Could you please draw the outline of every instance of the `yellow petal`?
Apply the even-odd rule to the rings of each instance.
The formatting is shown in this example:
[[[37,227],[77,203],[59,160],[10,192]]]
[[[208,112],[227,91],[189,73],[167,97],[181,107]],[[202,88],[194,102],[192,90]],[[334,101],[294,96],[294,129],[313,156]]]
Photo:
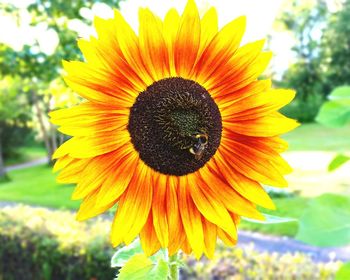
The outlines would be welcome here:
[[[195,66],[196,70],[195,73],[196,81],[203,85],[207,82],[210,76],[226,61],[230,59],[237,49],[239,45],[245,30],[246,22],[245,17],[239,17],[222,28],[214,37],[205,49],[202,54]]]
[[[139,23],[140,21],[139,33],[140,51],[142,56],[144,60],[144,64],[155,81],[162,79],[169,76],[169,67],[168,54],[165,41],[163,37],[162,31],[163,27],[162,27],[154,14],[148,9],[139,9]]]
[[[154,188],[152,206],[152,211],[154,228],[162,247],[164,248],[168,247],[169,238],[168,227],[167,215],[165,215],[167,206],[166,203],[167,178],[167,177],[162,174],[158,174],[155,172],[153,172],[154,180]]]
[[[99,191],[99,189],[97,189],[85,198],[81,204],[79,209],[77,215],[76,219],[79,221],[82,221],[96,216],[103,213],[109,209],[113,206],[114,206],[115,202],[110,203],[109,205],[105,205],[104,207],[99,207],[96,203],[97,199],[97,195]]]
[[[210,222],[206,219],[202,219],[203,229],[204,233],[205,245],[205,254],[209,259],[213,258],[215,251],[217,235],[217,226]]]
[[[203,254],[204,248],[204,237],[203,230],[200,213],[197,209],[192,199],[188,189],[189,185],[186,176],[181,176],[179,184],[179,205],[181,217],[186,235],[189,243],[197,259]]]
[[[220,227],[224,230],[231,234],[235,231],[235,226],[226,208],[223,204],[219,199],[216,192],[215,194],[206,184],[201,182],[198,178],[191,174],[192,175],[188,175],[189,185],[189,189],[192,198],[196,206],[201,213],[206,219]]]
[[[127,244],[131,243],[140,232],[147,220],[150,210],[152,199],[152,186],[149,172],[149,168],[142,163],[140,163],[138,168],[135,169],[134,175],[127,189],[120,199],[117,212],[113,221],[112,227],[111,240],[113,246],[117,246],[123,241]]]
[[[140,238],[141,244],[143,250],[147,256],[150,256],[157,252],[160,249],[161,245],[158,239],[154,229],[153,223],[152,216],[151,212],[150,212],[146,223],[142,229],[140,234]]]
[[[236,133],[237,133],[249,136],[266,137],[274,137],[292,130],[299,126],[298,122],[292,119],[286,117],[279,113],[272,113],[268,115],[254,119],[251,119],[242,121],[226,120],[223,121],[223,126],[228,129]]]
[[[186,6],[183,14],[180,20],[179,27],[175,43],[174,56],[177,75],[183,78],[190,78],[190,74],[193,67],[197,58],[199,46],[200,46],[200,27],[200,19],[197,7],[193,0],[189,0]]]
[[[179,25],[180,17],[177,11],[173,8],[168,11],[168,12],[165,17],[163,27],[163,34],[166,45],[167,51],[168,49],[169,70],[170,76],[177,76],[177,73],[175,67],[174,53],[175,43]]]

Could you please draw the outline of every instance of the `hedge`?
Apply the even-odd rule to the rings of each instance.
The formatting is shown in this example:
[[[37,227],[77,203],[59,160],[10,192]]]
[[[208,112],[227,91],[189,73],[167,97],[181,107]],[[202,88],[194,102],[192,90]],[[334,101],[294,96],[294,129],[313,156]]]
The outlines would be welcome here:
[[[75,215],[67,211],[56,211],[40,208],[25,206],[17,206],[15,207],[7,207],[0,209],[0,279],[9,280],[54,279],[82,279],[91,279],[97,280],[114,278],[116,271],[110,268],[110,259],[114,251],[108,240],[110,225],[110,221],[105,221],[101,219],[95,219],[89,222],[75,222]]]
[[[335,279],[335,275],[342,263],[339,261],[331,261],[327,263],[317,262],[313,262],[310,256],[300,253],[289,253],[285,254],[273,253],[259,253],[254,249],[254,244],[243,249],[238,247],[228,248],[222,245],[217,248],[214,259],[209,261],[205,259],[198,263],[192,256],[184,257],[186,266],[182,273],[183,278],[187,280],[217,280],[221,279],[244,280],[314,280],[331,280]]]
[[[0,208],[0,280],[53,280],[58,279],[63,280],[87,280],[114,279],[117,270],[110,268],[110,260],[115,250],[109,244],[110,219],[97,218],[87,222],[75,222],[75,214],[68,211],[50,210],[43,208],[19,205],[21,206]],[[191,256],[183,256],[184,266],[181,271],[182,279],[248,279],[279,279],[283,280],[294,279],[333,279],[341,263],[334,261],[327,263],[314,263],[309,256],[299,253],[295,254],[257,253],[253,247],[244,249],[238,248],[228,248],[220,244],[216,251],[214,259],[209,261],[205,258],[198,261]]]

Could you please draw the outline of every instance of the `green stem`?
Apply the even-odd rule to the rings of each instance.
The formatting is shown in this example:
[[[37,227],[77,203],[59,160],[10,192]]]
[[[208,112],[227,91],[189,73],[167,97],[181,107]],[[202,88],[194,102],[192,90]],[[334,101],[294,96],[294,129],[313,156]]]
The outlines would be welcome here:
[[[178,261],[178,257],[177,253],[169,257],[170,273],[170,279],[173,280],[178,280],[179,278],[179,272]]]

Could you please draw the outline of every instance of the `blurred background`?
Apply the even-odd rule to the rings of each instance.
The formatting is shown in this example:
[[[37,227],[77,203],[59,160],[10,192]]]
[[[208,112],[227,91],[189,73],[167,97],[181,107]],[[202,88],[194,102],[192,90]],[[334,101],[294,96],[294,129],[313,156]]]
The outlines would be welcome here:
[[[191,257],[184,257],[181,279],[350,279],[350,202],[350,55],[350,0],[233,0],[196,0],[202,14],[211,6],[217,7],[220,27],[241,14],[247,15],[248,24],[244,43],[268,37],[266,48],[274,52],[272,63],[263,76],[272,77],[275,87],[293,88],[298,92],[295,100],[281,111],[288,116],[296,119],[303,124],[294,131],[284,136],[291,146],[284,156],[295,170],[288,176],[289,188],[276,190],[266,186],[277,207],[276,211],[262,211],[272,215],[265,223],[241,222],[238,246],[232,249],[219,244],[214,260],[201,259],[197,261]],[[95,15],[105,18],[113,17],[113,8],[119,9],[133,27],[137,30],[137,8],[148,6],[162,18],[170,7],[176,7],[181,13],[187,1],[100,0],[0,0],[0,237],[0,279],[112,279],[118,270],[110,268],[110,261],[113,251],[108,242],[109,226],[113,212],[87,222],[75,222],[74,213],[80,202],[69,200],[74,186],[57,184],[50,163],[51,156],[57,147],[67,139],[48,122],[47,113],[52,110],[71,106],[81,101],[64,83],[61,77],[61,60],[83,60],[76,43],[76,38],[94,36],[92,21]]]

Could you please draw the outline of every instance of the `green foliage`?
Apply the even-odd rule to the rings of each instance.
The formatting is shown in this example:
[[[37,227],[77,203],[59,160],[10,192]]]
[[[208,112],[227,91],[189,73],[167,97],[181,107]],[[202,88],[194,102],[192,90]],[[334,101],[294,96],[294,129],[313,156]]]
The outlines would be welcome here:
[[[337,272],[335,276],[335,280],[346,280],[350,279],[350,262],[343,264]]]
[[[343,246],[350,243],[350,197],[332,194],[325,194],[312,201],[301,217],[299,223],[299,230],[296,236],[296,238],[304,242],[317,246],[327,247],[336,246]]]
[[[30,108],[27,104],[27,98],[21,91],[21,80],[17,78],[5,77],[0,82],[0,176],[3,177],[5,173],[3,166],[4,159],[7,158],[15,153],[18,146],[24,143],[25,139],[30,133],[28,126],[29,114]]]
[[[111,262],[111,267],[121,267],[125,265],[129,260],[131,257],[137,254],[141,254],[143,252],[138,239],[136,239],[136,240],[127,246],[125,246],[116,251],[112,257]]]
[[[181,273],[184,279],[190,280],[219,279],[278,279],[289,280],[296,279],[313,280],[317,279],[322,280],[327,280],[334,279],[335,273],[341,264],[340,262],[316,263],[311,260],[310,256],[299,253],[290,253],[284,254],[274,253],[272,254],[268,252],[262,253],[258,253],[253,247],[243,248],[228,248],[220,245],[216,250],[214,259],[211,260],[203,259],[198,263],[192,256],[184,256],[186,263],[185,269]]]
[[[280,19],[286,29],[291,31],[295,38],[296,43],[293,48],[297,61],[284,74],[283,78],[278,84],[284,87],[290,87],[296,89],[297,95],[294,103],[289,105],[283,110],[288,116],[296,118],[302,122],[308,122],[314,119],[320,106],[332,89],[341,86],[349,84],[350,78],[350,39],[349,35],[350,31],[350,26],[348,22],[350,15],[350,0],[347,0],[339,4],[339,10],[333,14],[328,11],[326,1],[305,1],[295,0],[290,2],[286,2],[289,7]],[[330,100],[321,110],[320,121],[333,126],[339,126],[343,123],[349,121],[350,116],[347,112],[346,107],[349,107],[349,101],[339,102],[336,100]],[[330,117],[323,121],[323,109],[328,111],[339,121],[335,121]]]
[[[109,243],[108,236],[110,222],[97,219],[90,222],[76,222],[73,214],[69,212],[53,211],[42,208],[33,208],[26,206],[18,206],[16,207],[8,207],[0,209],[0,279],[16,280],[21,279],[99,279],[112,279],[114,272],[109,266],[109,260],[112,255],[113,251]]]
[[[333,171],[335,170],[350,160],[350,157],[347,156],[342,154],[338,154],[330,163],[328,167],[328,171]]]
[[[128,245],[116,251],[111,260],[111,267],[121,267],[117,276],[118,280],[127,279],[158,279],[160,280],[167,279],[169,272],[169,264],[167,260],[165,260],[165,256],[162,251],[159,251],[151,257],[147,257],[143,252],[139,239],[135,239],[135,241]]]
[[[319,108],[328,92],[325,81],[323,68],[319,66],[323,61],[323,55],[319,42],[320,38],[312,35],[324,29],[328,13],[326,1],[304,1],[296,0],[286,2],[285,12],[281,16],[280,21],[284,26],[285,29],[290,30],[295,40],[295,44],[292,50],[294,51],[297,60],[295,64],[291,65],[284,74],[281,81],[276,83],[279,86],[286,87],[295,89],[297,93],[296,98],[293,103],[287,106],[282,110],[285,114],[302,122],[312,122],[317,114]]]
[[[125,265],[121,268],[117,277],[118,280],[141,279],[139,280],[145,279],[164,280],[168,279],[169,269],[168,263],[164,259],[160,258],[155,263],[149,258],[145,254],[137,254],[132,256]]]
[[[329,96],[329,101],[325,102],[321,108],[316,120],[320,123],[328,126],[335,127],[342,127],[349,123],[350,123],[350,86],[342,86],[334,89]]]
[[[319,110],[325,99],[322,94],[317,94],[321,91],[311,91],[316,94],[309,94],[303,98],[299,97],[304,94],[300,89],[295,86],[291,84],[287,84],[286,86],[282,84],[282,87],[292,87],[297,91],[296,99],[289,104],[285,107],[281,109],[281,112],[288,117],[295,119],[302,123],[308,123],[313,122],[318,113]],[[305,91],[310,92],[307,88]],[[300,81],[296,82],[297,85]]]
[[[340,7],[342,7],[335,13],[330,15],[327,26],[324,32],[322,40],[323,51],[326,58],[327,80],[329,84],[329,88],[332,89],[336,87],[349,84],[350,80],[350,59],[349,61],[350,53],[350,27],[349,23],[350,13],[350,0],[345,0]]]

